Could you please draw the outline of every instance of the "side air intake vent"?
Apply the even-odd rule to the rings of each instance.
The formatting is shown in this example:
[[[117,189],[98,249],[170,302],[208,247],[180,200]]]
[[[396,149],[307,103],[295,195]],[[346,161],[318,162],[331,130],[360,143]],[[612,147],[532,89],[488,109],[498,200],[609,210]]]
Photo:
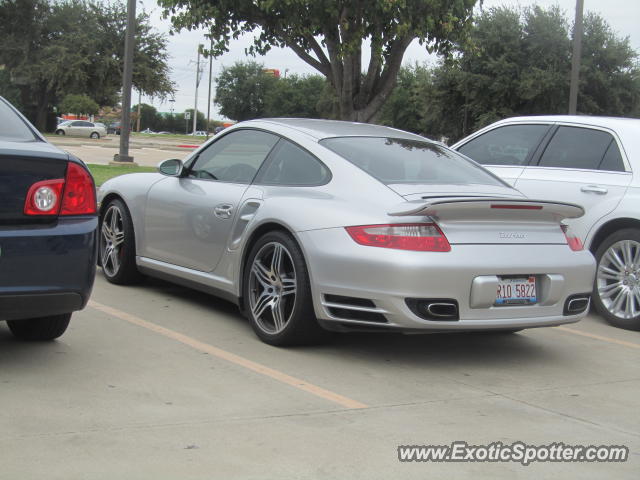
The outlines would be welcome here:
[[[387,323],[387,320],[383,313],[384,311],[376,307],[375,303],[369,299],[329,294],[325,294],[323,304],[332,316],[340,319],[379,323]]]

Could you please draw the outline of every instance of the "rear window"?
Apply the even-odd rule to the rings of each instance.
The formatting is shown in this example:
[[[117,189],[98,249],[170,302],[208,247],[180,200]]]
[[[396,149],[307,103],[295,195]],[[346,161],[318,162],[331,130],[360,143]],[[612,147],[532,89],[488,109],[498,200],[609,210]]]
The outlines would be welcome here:
[[[0,98],[0,138],[18,141],[33,141],[37,139],[33,132],[16,112],[4,101]]]
[[[385,184],[471,184],[504,185],[501,181],[478,165],[452,151],[433,143],[406,139],[378,137],[340,137],[321,140],[321,144],[357,166]]]

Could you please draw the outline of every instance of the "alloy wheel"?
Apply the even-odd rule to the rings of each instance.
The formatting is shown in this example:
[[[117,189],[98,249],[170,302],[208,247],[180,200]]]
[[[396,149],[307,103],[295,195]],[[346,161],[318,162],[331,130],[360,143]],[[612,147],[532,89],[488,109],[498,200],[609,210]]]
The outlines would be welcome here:
[[[123,216],[118,206],[112,205],[108,209],[103,218],[101,227],[100,256],[102,268],[107,275],[111,277],[116,275],[120,269],[122,254],[122,245],[125,238]]]
[[[632,240],[622,240],[611,245],[602,256],[598,265],[596,277],[596,285],[598,294],[603,305],[611,314],[619,318],[628,319],[634,318],[640,314],[640,243]]]
[[[264,245],[254,257],[249,274],[249,305],[252,316],[260,329],[269,334],[278,334],[286,328],[293,314],[296,300],[297,284],[295,267],[290,253],[281,243],[271,242]]]

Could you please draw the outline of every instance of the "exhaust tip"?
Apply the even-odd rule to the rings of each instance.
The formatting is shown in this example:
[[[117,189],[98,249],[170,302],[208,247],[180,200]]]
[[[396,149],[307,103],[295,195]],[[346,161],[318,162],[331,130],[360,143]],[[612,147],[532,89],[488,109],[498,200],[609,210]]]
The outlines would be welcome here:
[[[423,319],[433,321],[455,321],[459,320],[459,314],[458,301],[451,299],[423,299],[407,298],[405,301],[407,305],[413,313]]]
[[[566,315],[574,315],[585,312],[589,308],[590,302],[590,294],[578,294],[568,297],[565,303],[563,314]]]

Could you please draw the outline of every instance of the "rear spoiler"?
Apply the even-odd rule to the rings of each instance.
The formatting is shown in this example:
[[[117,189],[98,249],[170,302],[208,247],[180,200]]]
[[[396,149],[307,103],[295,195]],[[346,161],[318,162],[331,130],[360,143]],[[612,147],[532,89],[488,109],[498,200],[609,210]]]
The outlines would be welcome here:
[[[567,203],[532,200],[528,199],[515,199],[476,197],[460,197],[454,198],[412,201],[401,203],[387,213],[391,216],[428,216],[453,220],[487,220],[491,219],[545,221],[558,221],[568,218],[577,218],[584,215],[584,209],[578,205]]]

